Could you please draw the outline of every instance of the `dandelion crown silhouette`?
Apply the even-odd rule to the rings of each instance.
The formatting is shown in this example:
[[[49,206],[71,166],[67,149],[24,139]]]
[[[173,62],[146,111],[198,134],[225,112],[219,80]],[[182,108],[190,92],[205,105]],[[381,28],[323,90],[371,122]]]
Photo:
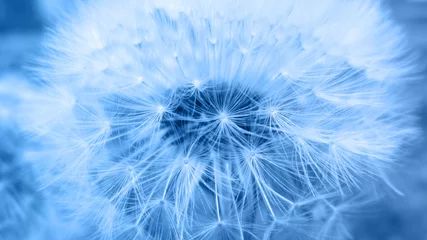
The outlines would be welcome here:
[[[383,9],[372,1],[293,1],[157,1],[128,0],[123,2],[106,0],[80,4],[76,14],[53,30],[44,44],[45,55],[38,60],[37,72],[41,88],[24,107],[23,127],[43,139],[42,151],[48,155],[39,165],[46,170],[46,185],[59,185],[65,190],[57,194],[79,218],[97,223],[98,236],[109,239],[295,239],[343,238],[348,237],[342,213],[354,207],[349,188],[360,187],[362,179],[383,177],[385,169],[398,157],[402,146],[413,133],[411,113],[402,97],[411,67],[404,40]]]

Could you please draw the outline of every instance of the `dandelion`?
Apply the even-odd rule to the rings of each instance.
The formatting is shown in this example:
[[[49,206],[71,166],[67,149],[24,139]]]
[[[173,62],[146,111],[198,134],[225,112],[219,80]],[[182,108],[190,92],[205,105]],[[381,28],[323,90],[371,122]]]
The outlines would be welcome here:
[[[41,87],[31,95],[21,109],[24,114],[21,123],[24,129],[42,137],[44,147],[40,150],[48,155],[41,164],[47,173],[46,184],[63,183],[62,196],[82,219],[96,223],[98,230],[95,236],[111,239],[270,239],[288,237],[326,238],[347,236],[341,217],[344,210],[354,207],[353,203],[338,200],[350,194],[349,188],[360,187],[363,179],[380,178],[400,153],[402,146],[414,135],[410,102],[402,99],[412,64],[400,32],[380,6],[370,1],[221,1],[132,1],[120,2],[107,0],[94,3],[82,3],[68,23],[54,28],[44,46],[45,56],[38,60],[37,74]]]

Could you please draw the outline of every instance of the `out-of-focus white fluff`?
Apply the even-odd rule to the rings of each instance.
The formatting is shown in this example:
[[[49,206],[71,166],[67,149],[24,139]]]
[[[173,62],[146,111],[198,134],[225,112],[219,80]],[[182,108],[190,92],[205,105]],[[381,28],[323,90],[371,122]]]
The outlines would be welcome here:
[[[341,225],[339,203],[349,187],[357,186],[361,178],[383,177],[385,169],[401,154],[401,148],[414,134],[411,101],[405,99],[405,86],[411,80],[412,60],[399,29],[390,21],[386,12],[374,1],[230,1],[146,1],[130,0],[123,2],[106,0],[80,4],[76,15],[70,16],[69,22],[55,28],[44,44],[45,56],[39,59],[37,71],[41,88],[25,96],[26,103],[21,107],[23,129],[41,136],[45,146],[41,150],[46,156],[40,165],[48,170],[46,182],[61,184],[64,189],[63,198],[76,203],[75,207],[84,219],[96,219],[102,237],[125,239],[244,239],[271,238],[284,231],[292,238],[302,235],[343,238],[346,234]]]

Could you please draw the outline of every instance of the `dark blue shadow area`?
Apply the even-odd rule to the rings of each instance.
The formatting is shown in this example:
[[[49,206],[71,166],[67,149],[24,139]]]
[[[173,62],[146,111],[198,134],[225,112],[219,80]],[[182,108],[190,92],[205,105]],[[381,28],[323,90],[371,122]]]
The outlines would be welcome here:
[[[8,32],[14,32],[18,31],[22,32],[35,31],[39,31],[42,26],[42,21],[38,12],[36,1],[32,0],[2,0],[0,3],[0,34]]]

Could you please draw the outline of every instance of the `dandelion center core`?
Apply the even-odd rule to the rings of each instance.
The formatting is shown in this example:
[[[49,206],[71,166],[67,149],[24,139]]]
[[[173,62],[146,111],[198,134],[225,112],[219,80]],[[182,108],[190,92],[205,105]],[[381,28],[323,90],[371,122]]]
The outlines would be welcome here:
[[[161,124],[161,128],[166,129],[168,136],[176,142],[192,144],[196,144],[198,148],[205,146],[209,146],[213,149],[220,149],[227,144],[242,144],[248,141],[248,138],[260,131],[256,129],[259,122],[259,94],[253,92],[240,86],[236,86],[225,84],[212,83],[203,91],[197,92],[188,96],[184,88],[177,90],[177,97],[176,101],[180,103],[170,113],[171,117],[165,117]]]

